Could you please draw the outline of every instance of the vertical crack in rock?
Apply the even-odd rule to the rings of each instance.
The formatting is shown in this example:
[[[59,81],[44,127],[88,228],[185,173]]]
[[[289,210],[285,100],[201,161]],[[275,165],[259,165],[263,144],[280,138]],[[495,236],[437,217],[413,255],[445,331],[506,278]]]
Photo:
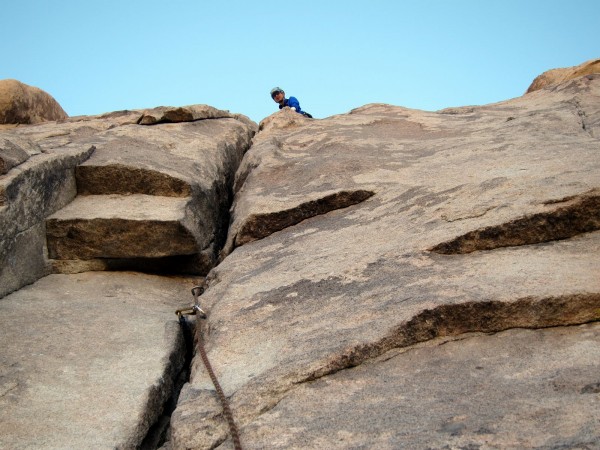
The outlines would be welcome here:
[[[181,331],[178,335],[178,339],[169,358],[169,364],[162,378],[166,387],[152,386],[149,393],[146,409],[155,420],[149,427],[145,436],[138,448],[142,450],[154,450],[160,448],[168,438],[171,416],[175,409],[184,384],[189,381],[190,370],[193,354],[193,332],[194,324],[187,320]]]
[[[548,212],[544,212],[520,218],[501,225],[487,227],[469,232],[452,240],[441,243],[428,250],[442,254],[463,254],[481,250],[491,250],[502,247],[527,245],[571,238],[580,234],[600,230],[600,196],[598,190],[594,190],[580,196],[566,198],[559,202],[555,201],[546,202],[546,205],[564,202],[568,204]]]
[[[586,123],[586,116],[585,112],[581,107],[578,101],[576,104],[577,112],[580,118],[581,122],[582,129],[587,132],[591,135],[591,130],[588,130]]]
[[[357,190],[355,191],[341,191],[316,200],[309,201],[290,209],[264,214],[259,214],[251,215],[241,228],[235,239],[236,246],[240,246],[249,242],[266,237],[273,233],[297,224],[304,220],[315,216],[324,214],[334,210],[351,206],[362,202],[374,195],[374,192],[365,190]]]
[[[593,138],[595,137],[593,133],[593,129],[590,127],[588,127],[586,113],[579,100],[574,98],[573,103],[579,119],[582,130],[588,134]]]

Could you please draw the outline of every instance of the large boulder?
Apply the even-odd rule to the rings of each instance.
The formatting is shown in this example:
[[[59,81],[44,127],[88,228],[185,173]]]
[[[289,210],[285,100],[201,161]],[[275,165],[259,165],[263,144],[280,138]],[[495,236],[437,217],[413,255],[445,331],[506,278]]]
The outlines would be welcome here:
[[[36,87],[30,86],[13,79],[0,80],[0,124],[34,124],[49,121],[53,121],[65,119],[69,117],[56,100],[46,92]]]
[[[428,112],[380,104],[367,105],[346,114],[315,121],[284,110],[265,120],[237,172],[231,224],[223,261],[207,276],[207,292],[200,298],[209,318],[198,332],[234,413],[244,448],[314,449],[319,448],[587,448],[600,440],[598,402],[600,326],[568,327],[600,320],[600,75],[592,74],[501,103]],[[209,376],[199,357],[195,358],[190,383],[185,387],[172,420],[172,448],[231,448],[227,427]]]
[[[205,274],[216,262],[217,254],[225,239],[234,174],[258,126],[245,117],[202,104],[176,108],[168,107],[71,118],[59,123],[46,123],[0,131],[0,153],[6,173],[0,180],[0,221],[3,231],[0,241],[0,297],[51,272],[70,273],[92,270],[140,270],[157,272]]]
[[[574,67],[552,69],[543,73],[535,78],[525,93],[529,93],[543,88],[552,85],[561,83],[565,81],[594,73],[600,73],[600,59],[592,59]]]

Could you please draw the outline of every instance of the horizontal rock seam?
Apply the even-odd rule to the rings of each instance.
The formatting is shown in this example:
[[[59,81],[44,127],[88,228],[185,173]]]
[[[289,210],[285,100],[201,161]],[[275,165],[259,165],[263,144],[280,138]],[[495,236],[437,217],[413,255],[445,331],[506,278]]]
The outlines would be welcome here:
[[[365,190],[358,190],[354,191],[341,191],[324,197],[319,199],[306,202],[294,208],[265,214],[256,215],[252,215],[246,223],[242,226],[235,239],[236,247],[252,241],[264,238],[275,232],[297,224],[306,219],[327,213],[334,210],[348,207],[363,202],[375,194],[374,192]]]
[[[429,249],[429,251],[448,255],[469,253],[480,250],[491,250],[503,247],[528,245],[567,239],[585,233],[600,230],[600,195],[582,195],[573,199],[570,205],[561,207],[549,212],[540,213],[520,218],[500,225],[487,227],[469,232],[452,240],[441,243]]]
[[[600,320],[600,293],[584,293],[545,298],[525,297],[510,303],[497,301],[475,302],[441,306],[423,311],[409,321],[398,326],[377,342],[359,345],[335,357],[327,364],[320,369],[309,374],[303,382],[314,380],[341,370],[353,367],[395,348],[403,348],[436,338],[447,336],[456,336],[467,333],[476,332],[490,333],[503,331],[513,328],[526,328],[535,329],[552,327],[577,325]]]

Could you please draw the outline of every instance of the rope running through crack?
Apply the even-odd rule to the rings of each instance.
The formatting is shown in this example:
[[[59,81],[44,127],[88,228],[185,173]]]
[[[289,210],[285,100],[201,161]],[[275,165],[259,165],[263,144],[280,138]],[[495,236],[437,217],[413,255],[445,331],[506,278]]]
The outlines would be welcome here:
[[[217,393],[224,416],[228,424],[235,450],[242,450],[239,435],[239,431],[235,423],[228,399],[225,395],[209,360],[207,355],[201,330],[198,330],[198,348],[200,355]],[[185,315],[198,315],[202,320],[207,318],[206,313],[201,309],[199,301],[199,296],[204,292],[204,288],[200,286],[196,286],[192,288],[192,294],[195,300],[193,305],[189,308],[175,311],[179,318],[179,321],[182,326],[187,326]]]

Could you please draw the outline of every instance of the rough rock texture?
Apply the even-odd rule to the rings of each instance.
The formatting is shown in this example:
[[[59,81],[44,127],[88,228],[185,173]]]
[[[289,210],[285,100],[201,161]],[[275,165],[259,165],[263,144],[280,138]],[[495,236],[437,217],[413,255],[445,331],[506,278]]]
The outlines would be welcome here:
[[[201,330],[213,365],[240,425],[243,448],[472,448],[593,448],[600,440],[600,412],[597,401],[600,366],[598,325],[568,328],[600,319],[600,75],[588,75],[511,100],[490,105],[426,112],[378,104],[368,105],[346,114],[314,122],[284,110],[264,120],[237,173],[229,236],[221,264],[207,276],[208,289],[201,299],[210,319]],[[184,389],[172,419],[171,448],[232,448],[209,376],[196,357],[190,382]],[[487,333],[491,336],[468,336],[464,333]]]
[[[34,124],[48,121],[52,121],[66,119],[68,116],[55,99],[47,93],[40,89],[11,79],[0,80],[0,124]]]
[[[0,297],[36,280],[49,273],[45,248],[46,242],[44,221],[47,217],[72,201],[76,195],[74,168],[88,157],[94,150],[88,146],[76,147],[67,146],[55,152],[46,152],[33,156],[0,177]],[[12,134],[7,140],[13,140]]]
[[[248,151],[256,125],[245,117],[203,105],[110,113],[30,126],[0,127],[0,230],[0,297],[20,289],[0,300],[0,448],[135,448],[157,448],[168,417],[168,398],[183,364],[183,342],[173,312],[191,303],[190,287],[201,280],[165,276],[169,273],[205,273],[220,260],[207,277],[202,303],[209,316],[195,336],[202,339],[240,427],[243,448],[321,449],[325,448],[430,449],[594,449],[600,441],[600,166],[600,74],[587,74],[503,103],[426,112],[374,103],[324,120],[311,120],[285,109],[262,121]],[[232,444],[214,388],[199,358],[195,358],[190,379],[181,392],[164,449],[232,448]]]
[[[192,228],[195,224],[186,217],[186,199],[174,199],[167,197],[134,194],[129,196],[109,195],[80,196],[67,206],[51,216],[47,221],[47,236],[49,257],[53,259],[132,258],[156,258],[180,254],[193,254],[197,252],[196,242],[192,233],[180,225],[188,219]]]
[[[558,68],[547,71],[536,77],[527,90],[528,93],[538,90],[551,85],[557,84],[576,78],[594,73],[600,73],[600,59],[593,59],[576,66],[565,68]]]
[[[374,361],[300,385],[288,393],[276,406],[265,412],[245,430],[246,448],[297,449],[338,448],[416,449],[527,448],[596,448],[598,444],[598,418],[600,414],[598,361],[600,357],[600,324],[535,331],[522,329],[505,331],[495,335],[465,335],[456,340],[433,340],[424,345],[386,353]]]
[[[103,200],[96,198],[92,200],[89,196],[129,196],[117,206],[114,197],[107,197],[104,203],[112,212],[112,217],[87,215],[83,222],[75,204],[69,213],[51,217],[48,223],[48,241],[51,257],[61,260],[89,260],[93,258],[131,260],[138,258],[181,257],[189,259],[190,255],[197,255],[189,262],[181,262],[180,266],[187,266],[190,273],[206,274],[215,263],[218,250],[222,247],[225,237],[234,175],[256,127],[251,122],[237,119],[228,113],[201,105],[196,107],[174,108],[160,108],[155,111],[145,111],[138,122],[142,122],[153,113],[153,126],[125,125],[93,136],[87,141],[96,148],[94,155],[76,169],[78,192],[81,196],[81,210],[101,211],[92,204]],[[162,208],[180,211],[177,219],[160,230]],[[104,238],[109,227],[115,227],[121,238],[108,243]],[[132,195],[153,196],[155,200],[139,202],[137,208],[132,205],[137,201]],[[137,251],[129,244],[139,240],[145,248],[144,252]],[[145,237],[152,236],[158,241],[162,240],[162,251]],[[71,252],[54,251],[60,246],[72,248]],[[139,208],[143,217],[130,214]],[[188,243],[182,247],[179,243],[183,241]],[[161,203],[153,207],[152,201]],[[83,249],[95,249],[92,253]]]
[[[249,119],[204,105],[192,105],[178,108],[164,107],[142,111],[120,111],[99,116],[74,117],[61,122],[19,127],[0,131],[0,166],[6,173],[0,176],[0,224],[3,230],[0,241],[0,297],[51,272],[68,273],[90,270],[128,269],[194,273],[206,273],[215,263],[218,251],[224,240],[234,174],[257,126]],[[147,227],[139,227],[139,218],[132,218],[131,212],[143,208]],[[162,224],[163,213],[170,209],[179,211],[177,219],[170,218]],[[111,207],[110,219],[90,215],[92,209],[99,214]],[[49,216],[48,238],[49,260],[46,255],[46,220]],[[150,117],[156,125],[146,126],[138,124]],[[144,235],[163,245],[160,252]],[[79,193],[77,200],[64,211],[58,211],[74,200]],[[145,196],[154,196],[140,203],[135,200]],[[135,249],[136,245],[145,250],[128,252],[127,248]],[[110,197],[98,201],[97,195],[114,196]],[[59,252],[57,248],[71,248],[69,252]],[[114,194],[124,197],[115,201]]]
[[[191,281],[131,273],[90,273],[74,275],[51,275],[0,300],[2,343],[0,354],[0,449],[55,448],[135,449],[139,447],[150,427],[158,418],[183,368],[184,344],[174,311],[188,300]]]
[[[0,134],[0,158],[4,172],[0,178],[0,297],[0,327],[3,336],[0,348],[0,448],[156,448],[164,434],[180,386],[187,377],[186,348],[174,311],[191,303],[190,289],[198,280],[170,277],[163,274],[207,272],[215,263],[218,248],[224,243],[234,174],[257,127],[250,119],[201,104],[178,108],[163,107],[145,111],[120,111],[99,116],[71,118],[59,123],[3,128]],[[160,277],[122,270],[162,272]],[[70,275],[48,275],[52,272],[74,273]],[[117,270],[121,272],[93,273],[100,270]],[[152,126],[140,125],[153,117]]]
[[[10,169],[23,163],[31,156],[39,154],[43,151],[34,143],[25,139],[21,139],[17,136],[12,136],[11,139],[2,138],[0,142],[0,175],[6,174]]]

